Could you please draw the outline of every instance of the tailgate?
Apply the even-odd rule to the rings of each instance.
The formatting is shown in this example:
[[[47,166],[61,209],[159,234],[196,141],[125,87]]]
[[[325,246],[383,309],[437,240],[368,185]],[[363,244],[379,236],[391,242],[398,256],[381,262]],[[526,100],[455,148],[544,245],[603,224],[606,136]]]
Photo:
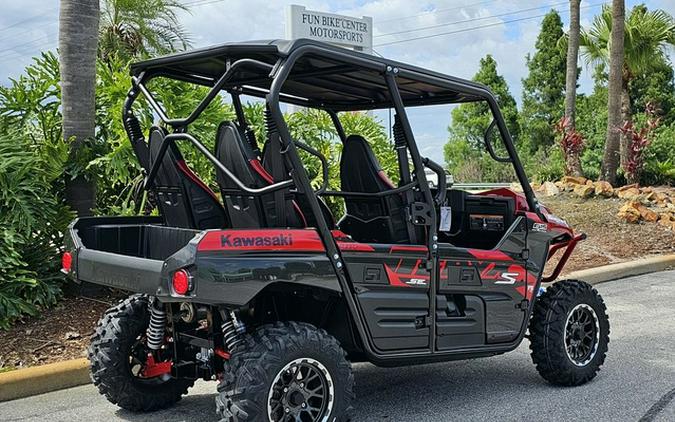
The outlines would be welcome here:
[[[157,260],[127,256],[118,254],[87,249],[80,249],[75,258],[77,269],[75,275],[78,280],[141,293],[154,294],[160,284],[164,262]]]

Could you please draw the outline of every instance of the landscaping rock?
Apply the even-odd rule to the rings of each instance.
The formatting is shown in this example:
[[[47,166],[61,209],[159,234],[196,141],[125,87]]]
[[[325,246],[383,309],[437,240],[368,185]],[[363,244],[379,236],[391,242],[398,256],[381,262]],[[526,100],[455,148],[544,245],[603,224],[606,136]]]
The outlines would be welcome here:
[[[614,195],[614,190],[610,183],[605,181],[598,181],[594,183],[594,192],[596,196],[611,197]]]
[[[642,219],[647,222],[655,222],[659,219],[659,215],[657,213],[643,205],[638,206],[638,210]]]
[[[565,184],[575,184],[582,185],[586,184],[587,180],[586,178],[579,176],[564,176],[561,181]]]
[[[639,188],[638,184],[636,183],[633,184],[625,185],[616,189],[617,193],[620,192],[630,189],[635,188]]]
[[[546,182],[545,182],[539,187],[538,192],[542,193],[543,195],[548,197],[552,196],[556,196],[560,194],[560,189],[553,183],[549,181],[548,181]]]
[[[513,182],[512,184],[511,182],[509,189],[513,190],[511,191],[522,193],[523,191],[522,185],[519,183]]]
[[[635,201],[639,199],[641,196],[641,194],[640,190],[636,187],[631,187],[631,188],[620,190],[622,189],[617,189],[617,196],[622,199],[626,199],[631,201]]]
[[[631,201],[622,206],[619,210],[617,217],[629,223],[636,223],[640,221],[641,215],[639,208],[641,205],[639,202]]]
[[[590,185],[582,184],[584,185],[577,185],[574,189],[574,194],[578,196],[583,198],[587,198],[593,195],[594,191],[595,191],[594,186]]]

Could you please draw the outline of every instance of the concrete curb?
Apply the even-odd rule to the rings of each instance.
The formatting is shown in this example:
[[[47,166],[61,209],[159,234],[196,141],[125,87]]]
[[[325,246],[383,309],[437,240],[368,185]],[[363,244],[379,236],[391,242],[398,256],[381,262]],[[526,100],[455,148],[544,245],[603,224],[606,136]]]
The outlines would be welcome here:
[[[634,261],[606,265],[590,269],[582,270],[573,272],[560,277],[562,279],[576,279],[585,281],[591,284],[596,284],[627,277],[640,275],[675,268],[675,254],[639,259]]]
[[[89,361],[86,359],[78,359],[61,362],[0,373],[0,402],[21,398],[86,384],[91,382],[89,374]]]
[[[0,374],[0,402],[21,398],[90,383],[89,370],[89,361],[85,359],[73,360],[12,371]],[[585,280],[591,284],[596,284],[626,277],[640,275],[675,268],[675,254],[662,256],[652,257],[624,263],[612,264],[570,273],[561,278]]]

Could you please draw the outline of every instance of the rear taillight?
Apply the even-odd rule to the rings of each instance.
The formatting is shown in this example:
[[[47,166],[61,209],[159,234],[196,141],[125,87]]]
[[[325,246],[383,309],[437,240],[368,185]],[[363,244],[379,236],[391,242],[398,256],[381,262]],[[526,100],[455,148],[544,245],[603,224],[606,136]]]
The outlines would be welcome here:
[[[191,276],[184,268],[175,272],[172,278],[172,286],[175,293],[180,295],[184,295],[188,293],[192,288],[191,284]]]
[[[72,254],[69,252],[64,252],[62,256],[61,262],[62,264],[62,272],[67,273],[71,272],[72,264]]]

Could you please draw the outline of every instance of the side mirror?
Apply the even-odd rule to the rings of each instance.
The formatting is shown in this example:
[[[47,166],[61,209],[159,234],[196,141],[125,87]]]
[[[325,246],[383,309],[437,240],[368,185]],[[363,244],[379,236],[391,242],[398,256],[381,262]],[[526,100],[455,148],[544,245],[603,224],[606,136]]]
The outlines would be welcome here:
[[[507,163],[513,161],[508,157],[500,157],[495,153],[495,149],[493,145],[494,139],[501,139],[501,135],[496,125],[496,120],[493,119],[485,132],[484,141],[486,149],[490,155],[495,161],[500,162]]]

